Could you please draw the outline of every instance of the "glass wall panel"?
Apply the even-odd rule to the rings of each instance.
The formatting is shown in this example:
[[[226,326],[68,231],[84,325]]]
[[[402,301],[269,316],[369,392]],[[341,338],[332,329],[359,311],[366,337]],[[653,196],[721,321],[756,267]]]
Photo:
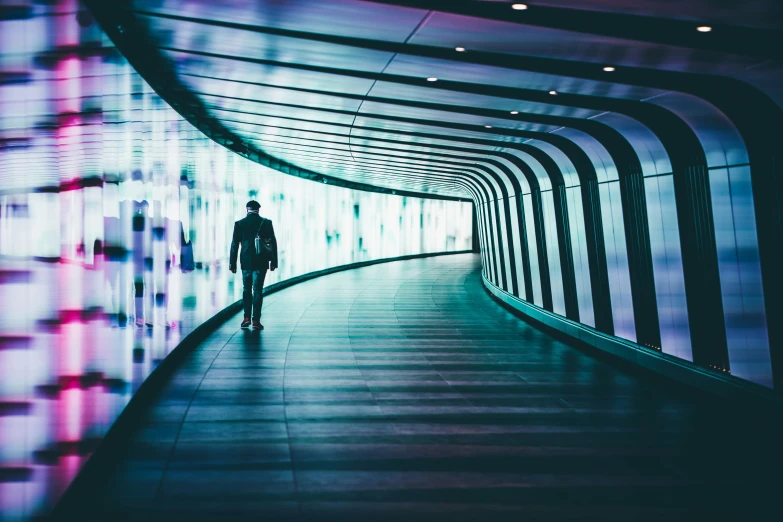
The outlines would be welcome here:
[[[599,195],[600,199],[607,261],[607,267],[615,335],[632,341],[636,339],[626,245],[619,182],[614,181],[599,184]]]
[[[673,179],[671,175],[645,178],[645,187],[652,259],[662,347],[663,352],[688,360],[692,360],[692,354],[680,243]]]
[[[488,280],[492,281],[492,267],[490,251],[489,247],[490,243],[488,238],[490,233],[487,225],[485,204],[483,202],[479,202],[476,206],[476,216],[479,240],[481,256],[482,256],[482,273]]]
[[[541,192],[547,252],[550,275],[553,307],[553,311],[561,315],[565,315],[565,299],[564,295],[562,271],[554,206],[552,190]]]
[[[486,217],[489,222],[488,230],[491,230],[490,241],[490,247],[492,250],[494,263],[493,270],[494,279],[493,283],[497,286],[502,288],[502,273],[507,268],[501,265],[500,246],[501,239],[497,225],[498,221],[496,217],[497,213],[494,201],[490,201],[485,205]]]
[[[517,218],[519,212],[523,210],[518,208],[516,196],[512,196],[506,200],[511,213],[511,233],[514,239],[513,252],[515,263],[517,286],[517,297],[527,300],[528,296],[526,295],[523,259],[522,235],[519,229],[519,222]]]
[[[580,187],[568,187],[566,193],[574,266],[577,297],[580,322],[594,327],[595,323],[587,247],[581,194]]]
[[[538,259],[538,245],[536,240],[533,208],[532,203],[532,197],[529,193],[522,196],[525,215],[525,224],[527,231],[527,240],[529,249],[528,258],[529,256],[533,294],[533,303],[539,306],[543,306],[543,300]]]
[[[498,201],[498,206],[500,214],[499,218],[500,224],[500,237],[502,240],[504,266],[502,268],[505,274],[506,284],[504,289],[510,293],[512,290],[512,282],[511,261],[514,254],[510,247],[511,242],[517,240],[510,237],[510,229],[508,231],[506,217],[508,209],[507,204],[507,200],[500,198]],[[501,288],[503,280],[501,276]]]
[[[709,170],[723,305],[728,345],[730,370],[732,374],[772,388],[772,374],[763,295],[753,200],[749,167],[743,166]]]

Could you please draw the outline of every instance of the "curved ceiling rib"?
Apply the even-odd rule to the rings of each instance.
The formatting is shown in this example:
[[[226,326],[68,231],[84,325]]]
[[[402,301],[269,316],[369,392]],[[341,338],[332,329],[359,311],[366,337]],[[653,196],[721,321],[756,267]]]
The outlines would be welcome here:
[[[777,26],[767,20],[768,27],[751,26],[758,23],[758,19],[752,20],[750,26],[736,25],[736,10],[732,12],[732,17],[724,18],[714,9],[702,14],[699,19],[672,19],[669,6],[664,6],[664,2],[640,2],[640,9],[649,11],[643,14],[632,14],[627,12],[628,6],[592,0],[571,3],[581,8],[550,6],[543,2],[537,2],[530,8],[509,13],[509,3],[469,0],[454,2],[445,2],[437,0],[368,0],[374,2],[406,7],[435,10],[459,15],[525,25],[664,45],[777,58],[783,56],[778,44],[781,34]],[[772,4],[766,7],[766,16],[780,20],[783,16],[783,7]],[[709,27],[709,37],[694,30],[698,27]],[[716,22],[705,23],[704,15]]]
[[[421,45],[410,39],[422,25],[421,13],[427,13],[418,8],[405,22],[416,24],[412,31],[402,23],[399,36],[405,36],[404,41],[397,42],[386,39],[372,39],[342,34],[328,34],[320,26],[321,32],[243,23],[210,17],[189,16],[170,12],[169,4],[180,9],[185,14],[199,9],[189,9],[199,2],[165,3],[155,11],[144,8],[146,2],[135,2],[133,11],[98,7],[102,19],[123,38],[128,39],[130,33],[138,33],[136,40],[143,34],[159,42],[175,39],[178,31],[183,33],[221,28],[240,33],[260,33],[266,38],[276,38],[282,45],[275,47],[284,50],[287,44],[295,49],[298,41],[316,42],[344,48],[367,50],[384,54],[385,63],[380,71],[384,71],[397,55],[444,59],[470,65],[499,67],[524,71],[536,71],[605,81],[607,76],[592,63],[537,56],[526,56],[477,50],[459,53],[451,49],[430,45]],[[485,97],[507,98],[508,102],[520,101],[527,102],[532,112],[518,111],[511,126],[522,122],[595,129],[604,126],[604,135],[614,135],[615,143],[622,143],[626,140],[610,127],[600,123],[601,114],[577,114],[572,118],[560,118],[538,112],[551,112],[552,96],[548,91],[498,85],[476,84],[470,82],[441,80],[437,82],[438,90],[455,91]],[[184,53],[207,59],[239,60],[268,68],[299,70],[340,77],[371,80],[374,86],[378,81],[395,83],[417,87],[436,87],[435,83],[426,79],[391,73],[365,71],[365,66],[350,69],[321,66],[287,59],[279,60],[246,56],[236,53],[229,55],[200,50],[161,45],[157,50],[170,55]],[[613,111],[627,114],[638,119],[673,120],[668,110],[656,110],[655,106],[628,99],[557,91],[557,113],[568,107],[604,112]],[[636,85],[652,85],[656,87],[643,92],[648,98],[666,94],[657,89],[664,88],[698,92],[704,90],[703,85],[715,78],[706,78],[701,75],[681,72],[671,73],[667,76],[656,69],[654,79],[644,77],[647,72],[637,67],[627,67],[613,74],[614,78]],[[431,103],[410,99],[375,96],[363,91],[359,93],[333,91],[327,95],[359,100],[359,107],[341,112],[346,115],[358,115],[364,102],[392,104],[480,117],[494,120],[506,115],[507,110],[495,110],[481,107],[477,110],[467,103],[460,111],[457,104]],[[205,121],[221,111],[234,110],[224,106],[203,106],[203,99],[214,100],[214,93],[190,90],[195,97],[179,105],[194,114],[194,119],[207,129],[208,134],[214,134],[214,127],[223,127],[223,123],[239,123],[226,118],[215,118],[204,125]],[[469,9],[477,16],[498,19],[495,14],[501,5],[488,6],[486,2],[467,2],[446,8],[441,4],[430,6],[442,10]],[[254,156],[232,129],[224,128],[217,134],[226,135],[221,141],[232,149]],[[187,77],[192,74],[187,67],[177,67],[177,60],[167,60],[177,68],[173,78]],[[308,89],[282,82],[270,88],[278,87],[297,89],[317,97],[316,89]],[[218,80],[246,84],[252,83],[232,75]],[[294,174],[299,170],[288,161],[277,166]],[[548,15],[535,8],[531,20],[546,20]],[[173,89],[168,85],[167,90],[173,90],[175,97],[187,97],[190,92],[183,93],[183,88]],[[301,104],[300,109],[328,111],[328,107],[307,107]],[[311,172],[299,172],[306,177],[318,178],[318,174]],[[269,161],[261,149],[256,154],[259,159]],[[294,104],[277,103],[281,107],[294,108]],[[611,16],[605,13],[592,13],[596,16]],[[595,117],[596,121],[585,120],[585,117]],[[635,81],[628,82],[631,76],[636,76]],[[162,20],[168,25],[158,26]],[[351,140],[350,132],[348,138],[349,150]],[[227,97],[217,103],[226,103]],[[274,52],[266,54],[273,57]],[[242,98],[234,97],[237,102]],[[166,37],[167,33],[175,35]],[[514,19],[503,19],[508,22]],[[544,129],[549,132],[555,129]]]
[[[214,141],[253,161],[291,175],[353,189],[411,196],[467,201],[463,194],[411,191],[404,188],[397,189],[343,179],[300,167],[292,163],[274,157],[246,143],[207,111],[203,103],[182,84],[174,67],[154,43],[154,37],[133,15],[130,3],[123,5],[111,4],[94,0],[84,1],[103,29],[128,60],[157,93],[189,122]]]

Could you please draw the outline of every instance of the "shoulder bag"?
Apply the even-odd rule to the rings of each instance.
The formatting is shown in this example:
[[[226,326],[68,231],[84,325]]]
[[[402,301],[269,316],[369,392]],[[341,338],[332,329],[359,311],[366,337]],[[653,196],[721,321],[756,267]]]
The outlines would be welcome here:
[[[256,254],[265,256],[272,257],[274,253],[272,241],[272,237],[261,237],[261,230],[267,219],[262,217],[262,221],[257,232],[255,239],[255,246]]]

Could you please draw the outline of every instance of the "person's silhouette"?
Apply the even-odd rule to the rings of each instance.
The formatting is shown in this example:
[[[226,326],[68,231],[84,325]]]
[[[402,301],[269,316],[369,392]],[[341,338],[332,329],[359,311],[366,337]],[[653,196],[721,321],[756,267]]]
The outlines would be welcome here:
[[[239,257],[242,271],[244,316],[241,327],[246,328],[251,326],[255,329],[263,329],[260,319],[263,298],[262,291],[267,269],[274,271],[278,265],[277,244],[273,227],[271,220],[259,216],[260,203],[252,199],[246,204],[247,216],[235,223],[231,247],[229,268],[232,273],[237,273],[237,258],[241,245],[241,253]]]

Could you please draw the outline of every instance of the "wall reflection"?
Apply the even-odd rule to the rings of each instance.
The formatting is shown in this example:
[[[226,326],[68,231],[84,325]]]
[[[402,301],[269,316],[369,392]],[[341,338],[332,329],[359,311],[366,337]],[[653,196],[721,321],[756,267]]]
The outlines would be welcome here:
[[[118,54],[88,14],[73,0],[42,3],[14,2],[13,7],[1,5],[0,26],[0,520],[23,519],[45,513],[60,496],[142,381],[189,331],[241,296],[241,282],[228,272],[226,263],[233,221],[242,217],[245,201],[253,197],[262,203],[261,213],[274,221],[280,249],[280,269],[267,277],[269,283],[322,268],[364,260],[427,252],[469,249],[471,245],[471,204],[418,199],[352,191],[286,176],[239,158],[205,138],[162,102]],[[195,270],[183,272],[181,261],[185,244],[193,247]]]

